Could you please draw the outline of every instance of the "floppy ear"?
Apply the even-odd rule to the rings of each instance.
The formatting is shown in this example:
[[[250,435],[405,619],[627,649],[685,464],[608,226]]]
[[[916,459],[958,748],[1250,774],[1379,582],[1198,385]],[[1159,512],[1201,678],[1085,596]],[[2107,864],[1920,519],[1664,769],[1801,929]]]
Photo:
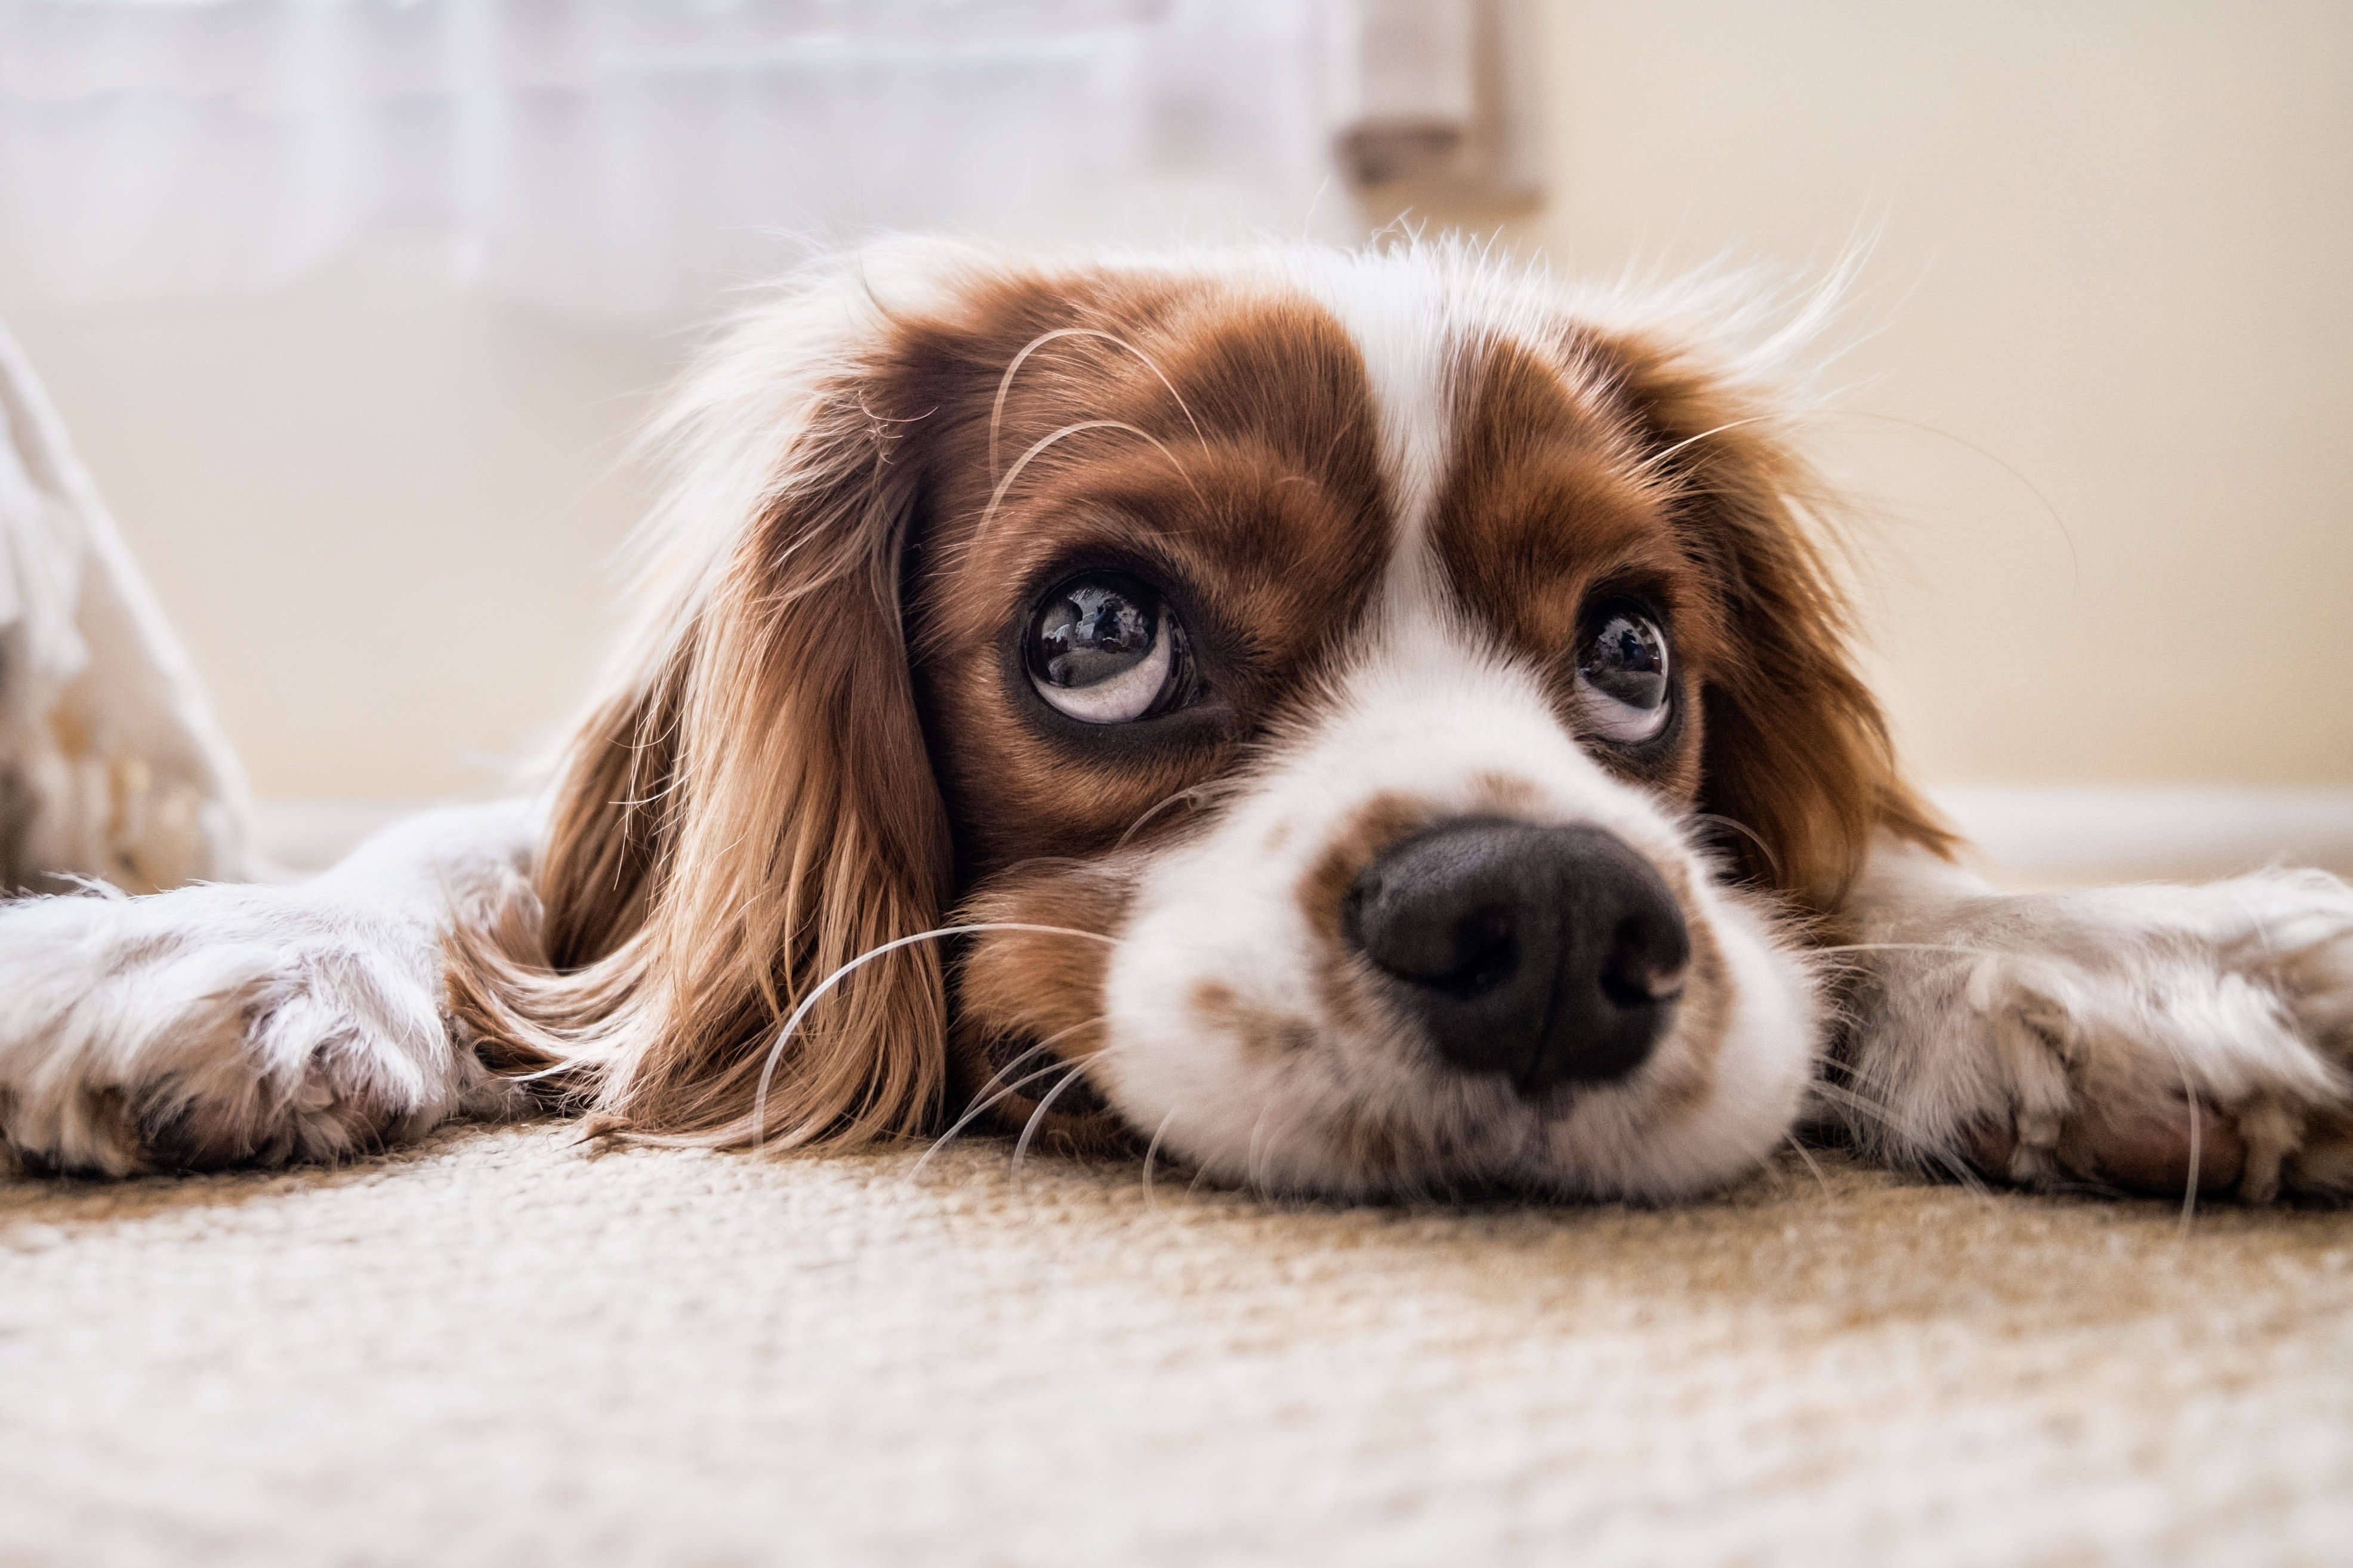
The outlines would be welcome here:
[[[535,883],[538,900],[461,922],[451,944],[453,1009],[493,1067],[549,1070],[622,1133],[717,1142],[848,1143],[918,1130],[933,1119],[946,1075],[941,961],[934,944],[913,943],[834,976],[871,949],[937,924],[950,894],[949,837],[913,704],[899,614],[899,562],[923,480],[923,410],[899,415],[888,319],[857,289],[833,284],[754,324],[699,375],[673,422],[685,483],[651,524],[675,583],[610,697],[572,744]],[[785,1020],[818,996],[778,1057],[764,1107],[754,1101]],[[843,347],[844,314],[860,321]]]
[[[1626,335],[1601,341],[1598,349],[1653,462],[1672,478],[1684,539],[1724,596],[1732,652],[1702,692],[1704,729],[1701,808],[1741,826],[1723,845],[1749,879],[1777,888],[1814,913],[1834,912],[1861,868],[1873,836],[1882,831],[1947,855],[1957,842],[1901,774],[1879,705],[1853,667],[1849,609],[1810,527],[1827,492],[1789,441],[1788,421],[1766,393],[1672,345]]]

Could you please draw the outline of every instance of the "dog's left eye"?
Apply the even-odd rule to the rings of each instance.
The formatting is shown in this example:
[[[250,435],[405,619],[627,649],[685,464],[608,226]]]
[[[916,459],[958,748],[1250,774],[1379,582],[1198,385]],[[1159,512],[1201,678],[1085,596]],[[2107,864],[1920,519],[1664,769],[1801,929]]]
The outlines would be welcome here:
[[[1658,624],[1638,605],[1620,600],[1599,606],[1587,618],[1588,629],[1579,656],[1577,680],[1591,729],[1604,738],[1623,745],[1651,740],[1663,730],[1671,710],[1668,642]]]
[[[1118,574],[1093,573],[1070,579],[1046,595],[1033,613],[1026,641],[1026,658],[1032,684],[1051,707],[1085,723],[1110,724],[1133,721],[1168,709],[1181,697],[1185,663],[1182,629],[1164,599],[1146,585]]]

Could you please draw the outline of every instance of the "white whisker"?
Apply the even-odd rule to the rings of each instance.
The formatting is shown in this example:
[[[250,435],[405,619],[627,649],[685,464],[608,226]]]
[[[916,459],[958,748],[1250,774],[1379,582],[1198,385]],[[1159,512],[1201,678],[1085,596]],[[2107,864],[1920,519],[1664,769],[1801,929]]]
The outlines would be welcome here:
[[[1992,450],[1947,429],[1908,417],[1866,410],[1840,410],[1833,417],[1881,420],[1908,429],[1945,438],[1992,463],[2031,493],[2060,532],[2070,552],[2073,579],[2079,587],[2081,581],[2081,556],[2063,514],[2048,494],[2027,474]]]
[[[1752,425],[1776,422],[1773,416],[1756,416],[1725,422],[1694,434],[1662,449],[1633,467],[1629,472],[1629,478],[1638,479],[1645,476],[1646,471],[1695,444],[1725,432]]]
[[[1029,1084],[1058,1071],[1066,1064],[1057,1058],[1051,1064],[998,1087],[1001,1079],[1040,1051],[1050,1051],[1054,1044],[1072,1034],[1105,1022],[1104,1016],[1100,1015],[1065,1028],[1033,1044],[998,1069],[976,1092],[960,1117],[930,1147],[908,1173],[910,1182],[921,1174],[931,1160],[969,1124]]]
[[[842,978],[881,957],[918,943],[989,931],[1012,931],[1076,937],[1114,945],[1113,939],[1101,933],[1028,922],[978,922],[938,928],[894,939],[865,952],[839,966],[817,984],[787,1017],[767,1056],[755,1089],[751,1145],[755,1153],[764,1146],[766,1100],[784,1051],[810,1011]]]
[[[1021,1052],[995,1073],[967,1104],[963,1113],[929,1146],[905,1178],[911,1183],[920,1177],[932,1160],[968,1125],[1030,1082],[1057,1071],[1062,1065],[1060,1061],[1001,1084],[1000,1080],[1039,1053],[1049,1048],[1049,1043],[1042,1040]]]
[[[1786,1142],[1812,1174],[1826,1202],[1835,1205],[1836,1202],[1824,1172],[1795,1131],[1793,1131],[1786,1136]]]
[[[1019,1170],[1030,1144],[1055,1100],[1085,1073],[1089,1067],[1114,1047],[1108,1047],[1071,1065],[1069,1072],[1046,1095],[1038,1104],[1018,1141],[1012,1163],[1015,1172]]]
[[[2185,1096],[2185,1109],[2189,1117],[2189,1156],[2179,1226],[2180,1237],[2186,1241],[2193,1230],[2199,1182],[2201,1174],[2202,1152],[2202,1128],[2201,1098],[2194,1083],[2189,1061],[2174,1041],[2160,1029],[2153,1032],[2159,1045],[2172,1059],[2180,1077]]]
[[[1023,363],[1038,350],[1053,342],[1073,337],[1090,337],[1104,341],[1134,355],[1161,382],[1186,417],[1197,440],[1206,447],[1208,441],[1191,408],[1155,362],[1131,342],[1113,333],[1093,328],[1066,328],[1047,331],[1030,341],[1011,361],[999,382],[992,405],[988,442],[988,464],[992,482],[999,476],[999,436],[1005,405],[1010,388]]]
[[[1271,1197],[1259,1175],[1261,1139],[1268,1118],[1277,1102],[1275,1096],[1269,1096],[1254,1121],[1246,1147],[1243,1173],[1245,1188],[1263,1198]]]
[[[1173,1108],[1161,1121],[1147,1147],[1143,1164],[1142,1185],[1147,1208],[1156,1215],[1160,1213],[1153,1181],[1153,1174],[1155,1157],[1169,1127],[1178,1112]]]
[[[1777,878],[1782,873],[1779,862],[1769,843],[1753,828],[1733,818],[1712,813],[1693,813],[1685,820],[1694,824],[1714,824],[1735,831],[1755,844]]]
[[[1980,957],[2000,957],[1994,950],[1961,944],[1898,942],[1863,942],[1860,943],[1825,944],[1809,950],[1814,956],[1883,952],[1915,952],[1952,953]]]
[[[1172,451],[1157,437],[1130,423],[1108,419],[1082,421],[1067,425],[1045,436],[1028,448],[997,484],[974,534],[976,542],[987,534],[991,522],[1003,500],[1027,466],[1045,450],[1067,437],[1092,429],[1113,429],[1133,434],[1152,444],[1170,463],[1198,499],[1203,499],[1198,486]]]
[[[1209,786],[1197,785],[1174,792],[1145,810],[1126,827],[1113,847],[1114,851],[1124,847],[1139,831],[1165,811],[1175,805],[1198,802],[1210,793]]]

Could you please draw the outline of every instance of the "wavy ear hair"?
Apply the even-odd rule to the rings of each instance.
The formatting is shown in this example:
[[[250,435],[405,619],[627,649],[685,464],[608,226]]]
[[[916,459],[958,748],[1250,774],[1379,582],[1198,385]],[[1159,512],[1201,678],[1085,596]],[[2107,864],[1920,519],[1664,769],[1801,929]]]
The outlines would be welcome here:
[[[1948,854],[1957,841],[1902,776],[1879,705],[1852,664],[1851,612],[1811,526],[1829,507],[1829,491],[1791,442],[1790,419],[1771,393],[1668,339],[1638,331],[1604,336],[1592,345],[1653,463],[1674,478],[1686,543],[1724,594],[1736,657],[1703,692],[1704,731],[1701,809],[1738,825],[1724,846],[1750,881],[1775,888],[1814,914],[1834,916],[1878,832]]]
[[[647,526],[666,594],[605,701],[570,747],[533,898],[461,922],[450,943],[453,1010],[493,1068],[545,1073],[613,1130],[636,1137],[712,1142],[852,1143],[918,1130],[934,1118],[944,1081],[944,1002],[937,949],[919,942],[863,963],[821,994],[764,1078],[786,1019],[845,964],[942,919],[951,879],[948,832],[913,704],[899,613],[899,560],[922,489],[926,409],[911,409],[892,352],[897,326],[873,293],[871,255],[858,268],[813,278],[740,327],[696,374],[660,434],[672,442],[681,482]]]

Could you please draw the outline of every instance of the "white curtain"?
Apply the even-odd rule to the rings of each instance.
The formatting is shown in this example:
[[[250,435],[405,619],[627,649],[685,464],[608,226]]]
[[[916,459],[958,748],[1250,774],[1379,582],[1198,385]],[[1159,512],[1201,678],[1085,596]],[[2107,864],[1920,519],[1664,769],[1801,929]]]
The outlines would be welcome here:
[[[614,320],[671,320],[703,312],[730,286],[769,274],[807,248],[882,229],[920,228],[1029,240],[1151,243],[1251,232],[1332,239],[1360,231],[1357,185],[1419,160],[1508,187],[1525,170],[1492,144],[1525,130],[1497,115],[1497,66],[1520,53],[1497,33],[1512,0],[0,0],[0,312],[51,312],[248,293],[292,279],[373,225],[421,220],[451,234],[459,264],[483,287],[552,312]]]

